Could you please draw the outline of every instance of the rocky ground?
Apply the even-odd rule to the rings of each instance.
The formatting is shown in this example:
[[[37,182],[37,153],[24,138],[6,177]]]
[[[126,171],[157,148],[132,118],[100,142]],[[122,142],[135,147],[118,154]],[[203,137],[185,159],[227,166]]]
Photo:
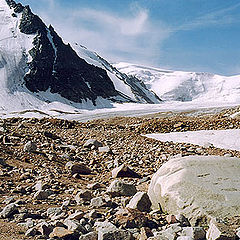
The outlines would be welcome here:
[[[92,121],[84,123],[54,119],[27,119],[15,118],[0,120],[0,239],[75,239],[174,239],[181,235],[190,236],[198,232],[200,237],[178,237],[180,239],[204,239],[208,226],[204,225],[200,228],[191,228],[184,216],[169,216],[161,211],[151,211],[148,197],[146,193],[153,173],[165,162],[170,158],[176,155],[186,156],[191,155],[224,155],[240,157],[240,152],[231,150],[218,149],[211,146],[207,148],[181,143],[175,144],[171,142],[165,143],[146,138],[141,134],[156,132],[166,132],[211,129],[232,129],[240,127],[240,118],[233,118],[229,116],[240,109],[235,108],[225,110],[216,114],[211,114],[194,117],[184,113],[161,117],[157,115],[149,117],[133,118],[116,118]],[[234,232],[240,226],[240,218],[228,219]],[[93,139],[98,141],[87,141]]]

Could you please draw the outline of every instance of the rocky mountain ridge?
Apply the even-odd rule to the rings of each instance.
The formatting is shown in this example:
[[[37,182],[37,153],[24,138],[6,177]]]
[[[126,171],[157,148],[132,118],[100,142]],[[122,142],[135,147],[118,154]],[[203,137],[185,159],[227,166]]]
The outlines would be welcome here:
[[[22,78],[21,85],[27,88],[27,91],[41,95],[41,92],[48,92],[60,95],[64,99],[77,103],[90,102],[95,106],[98,98],[109,100],[109,102],[122,102],[159,103],[160,99],[146,88],[144,84],[139,82],[139,88],[136,87],[138,80],[133,81],[126,75],[119,75],[115,72],[110,73],[106,65],[110,66],[109,62],[100,58],[107,64],[98,66],[95,64],[88,63],[85,59],[80,57],[70,44],[65,44],[61,38],[56,32],[52,26],[47,27],[41,19],[37,15],[33,14],[29,6],[25,6],[12,0],[1,0],[2,9],[1,18],[9,24],[1,25],[1,31],[5,33],[8,38],[2,39],[6,44],[2,44],[0,52],[4,55],[4,59],[9,58],[4,66],[9,67],[11,72],[13,68],[22,69],[22,73],[16,77]],[[121,89],[117,89],[115,81],[119,81],[125,88],[128,88],[128,92],[122,92]],[[17,63],[13,66],[9,66],[17,61],[13,59],[15,54],[20,55]],[[12,49],[10,50],[16,53],[7,55],[6,45]],[[43,98],[48,102],[53,100],[45,94]],[[21,38],[24,38],[25,44],[29,47],[27,48],[21,43]],[[5,79],[0,81],[9,81],[9,77],[4,74]],[[10,10],[5,8],[6,2]],[[15,87],[20,83],[17,79]],[[12,41],[13,43],[19,48],[13,47]],[[25,91],[23,88],[19,91]],[[14,36],[10,37],[11,33]]]

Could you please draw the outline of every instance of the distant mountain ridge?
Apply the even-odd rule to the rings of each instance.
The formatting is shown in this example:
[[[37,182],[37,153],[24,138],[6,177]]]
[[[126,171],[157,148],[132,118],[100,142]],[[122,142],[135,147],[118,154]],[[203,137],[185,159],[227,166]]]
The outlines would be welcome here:
[[[144,82],[148,89],[154,92],[160,98],[164,101],[197,102],[210,102],[227,103],[225,102],[234,103],[240,103],[240,75],[233,76],[229,77],[208,73],[187,72],[181,71],[166,70],[150,67],[143,66],[135,64],[125,63],[119,63],[114,65],[119,71],[124,73],[129,76],[133,76]]]

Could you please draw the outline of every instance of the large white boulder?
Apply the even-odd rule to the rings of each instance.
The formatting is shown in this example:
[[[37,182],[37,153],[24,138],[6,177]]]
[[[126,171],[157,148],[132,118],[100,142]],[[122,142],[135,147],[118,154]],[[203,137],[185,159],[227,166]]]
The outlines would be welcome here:
[[[232,217],[240,214],[240,159],[238,158],[211,156],[190,156],[186,157],[176,158],[170,160],[161,167],[154,175],[150,184],[148,194],[153,205],[153,209],[159,209],[159,203],[164,210],[170,214],[183,214],[189,219],[191,223],[195,223],[197,219],[204,216],[221,218],[228,217]]]

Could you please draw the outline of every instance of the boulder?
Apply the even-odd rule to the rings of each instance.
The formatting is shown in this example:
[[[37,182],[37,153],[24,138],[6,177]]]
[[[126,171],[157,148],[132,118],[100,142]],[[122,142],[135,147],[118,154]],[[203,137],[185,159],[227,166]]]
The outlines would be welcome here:
[[[97,232],[91,232],[80,236],[79,240],[98,240],[98,236]]]
[[[239,200],[240,184],[240,159],[238,158],[211,156],[190,156],[186,157],[175,158],[170,160],[166,163],[154,174],[149,187],[148,194],[153,205],[153,209],[157,209],[161,208],[170,214],[182,214],[187,217],[192,225],[201,219],[215,217],[224,219],[224,217],[233,217],[236,215],[240,215],[240,204]]]
[[[123,182],[119,180],[114,180],[110,185],[107,190],[107,193],[113,197],[122,196],[132,196],[137,192],[136,187],[132,184],[130,184]]]
[[[75,197],[75,201],[76,201],[78,205],[81,204],[82,200],[91,200],[93,196],[92,195],[91,191],[87,190],[80,190]]]
[[[75,233],[62,227],[57,227],[53,229],[52,233],[50,233],[49,237],[52,238],[59,238],[69,240],[78,239],[75,236],[77,235],[73,234]]]
[[[115,178],[121,178],[125,177],[136,178],[141,178],[141,177],[138,173],[134,172],[134,171],[124,164],[112,170],[112,177]]]
[[[206,239],[206,234],[205,230],[201,227],[184,227],[182,231],[182,236],[187,236],[193,239],[194,240],[202,240]]]
[[[82,174],[84,175],[91,174],[92,171],[86,166],[84,164],[71,162],[67,162],[65,166],[65,167],[72,175],[75,174]]]
[[[49,194],[47,191],[39,190],[41,191],[37,191],[34,195],[34,199],[40,200],[44,200],[48,198]]]
[[[0,217],[3,218],[9,218],[13,216],[14,214],[18,212],[18,211],[17,207],[15,203],[10,203],[12,204],[9,204],[6,206],[4,208],[0,213]]]
[[[25,151],[23,152],[35,152],[37,150],[37,146],[34,142],[30,141],[28,141],[24,146],[23,150]]]
[[[207,230],[206,239],[209,240],[235,240],[236,238],[236,236],[234,232],[230,230],[228,226],[223,223],[220,223],[215,220],[216,219],[211,219],[208,231]]]
[[[98,232],[98,240],[110,240],[110,239],[132,240],[132,234],[128,231],[120,229],[119,229],[114,225],[109,222],[105,222],[107,221],[103,222],[97,222],[95,223],[95,227]]]
[[[128,205],[127,206],[128,208],[137,209],[142,212],[149,212],[151,207],[151,202],[147,194],[148,193],[143,192],[140,192],[136,193],[130,201]]]
[[[103,144],[97,140],[95,139],[91,139],[87,140],[83,146],[83,147],[87,148],[91,148],[98,149],[99,147],[103,147]]]

